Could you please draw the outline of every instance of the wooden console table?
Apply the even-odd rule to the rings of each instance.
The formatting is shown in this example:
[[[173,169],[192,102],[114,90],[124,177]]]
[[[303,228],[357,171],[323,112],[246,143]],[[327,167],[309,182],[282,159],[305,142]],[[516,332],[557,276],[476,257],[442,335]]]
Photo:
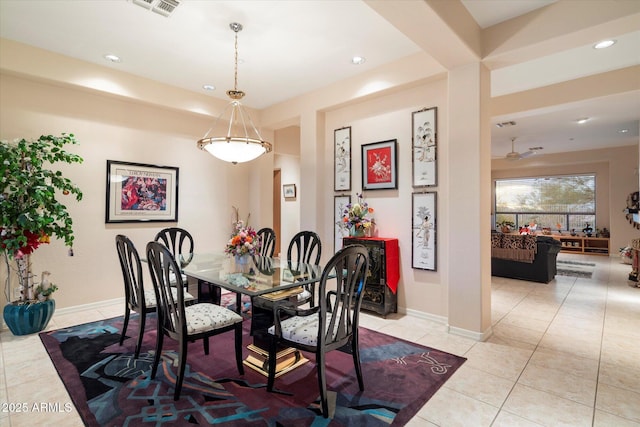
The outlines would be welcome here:
[[[552,235],[553,238],[561,242],[561,252],[595,255],[601,255],[608,256],[610,252],[609,244],[609,238],[590,237],[563,235]]]

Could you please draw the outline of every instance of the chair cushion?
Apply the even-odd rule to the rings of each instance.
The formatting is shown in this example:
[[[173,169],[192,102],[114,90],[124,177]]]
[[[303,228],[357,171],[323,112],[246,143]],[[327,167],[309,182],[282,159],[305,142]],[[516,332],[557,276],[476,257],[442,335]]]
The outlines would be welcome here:
[[[318,328],[319,315],[311,315],[309,316],[294,316],[286,319],[281,322],[282,338],[297,343],[312,346],[317,346]],[[327,313],[326,326],[330,325],[331,317],[331,313]],[[269,334],[275,335],[275,326],[271,326],[268,330]]]
[[[155,292],[151,290],[144,290],[145,304],[146,308],[153,308],[157,306]],[[195,300],[194,296],[187,292],[184,292],[184,298],[185,302],[188,301]],[[177,288],[171,289],[174,300],[177,300]]]
[[[184,307],[185,311],[187,328],[187,333],[191,335],[211,330],[218,329],[244,321],[240,315],[229,309],[210,303],[200,303]]]

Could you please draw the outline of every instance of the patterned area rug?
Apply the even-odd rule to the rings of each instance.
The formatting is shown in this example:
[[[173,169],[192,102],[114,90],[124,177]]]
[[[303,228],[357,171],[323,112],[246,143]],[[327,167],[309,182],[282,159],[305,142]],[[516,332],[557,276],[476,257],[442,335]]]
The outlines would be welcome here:
[[[156,318],[150,315],[141,354],[137,360],[133,358],[138,317],[132,317],[124,346],[119,346],[122,317],[41,333],[40,337],[86,426],[174,426],[197,425],[248,426],[399,426],[405,425],[467,359],[361,328],[360,345],[365,391],[359,392],[350,354],[337,350],[327,354],[327,388],[337,393],[335,417],[325,421],[320,412],[316,370],[312,354],[304,354],[312,361],[276,379],[276,387],[294,394],[290,396],[266,392],[266,377],[246,367],[244,375],[239,375],[234,362],[232,332],[211,338],[211,354],[205,357],[201,341],[190,343],[184,383],[180,400],[173,400],[177,358],[177,345],[167,338],[156,380],[149,377],[156,337]],[[245,344],[250,344],[249,322],[245,321]]]
[[[557,259],[557,274],[559,275],[576,277],[583,278],[591,278],[594,271],[596,265],[595,263],[578,261],[568,260],[563,260]]]

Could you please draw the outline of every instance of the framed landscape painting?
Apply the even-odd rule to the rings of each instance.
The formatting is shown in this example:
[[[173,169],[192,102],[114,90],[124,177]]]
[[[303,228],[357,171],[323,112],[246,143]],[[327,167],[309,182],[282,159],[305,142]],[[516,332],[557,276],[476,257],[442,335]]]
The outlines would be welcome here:
[[[437,186],[437,107],[432,107],[412,113],[412,165],[413,187]]]
[[[436,271],[437,267],[437,229],[436,225],[437,209],[437,193],[433,192],[427,192],[423,193],[413,193],[412,198],[412,268]]]
[[[106,205],[105,223],[144,222],[176,222],[178,218],[178,181],[179,169],[175,167],[159,166],[154,165],[107,160]]]
[[[362,190],[368,190],[391,189],[397,189],[397,140],[390,140],[362,145]]]
[[[351,203],[351,195],[338,195],[334,197],[334,252],[336,252],[342,248],[343,244],[343,237],[349,236],[349,230],[343,226],[343,219],[345,210],[347,205]]]
[[[351,127],[344,127],[334,131],[334,191],[351,191]]]

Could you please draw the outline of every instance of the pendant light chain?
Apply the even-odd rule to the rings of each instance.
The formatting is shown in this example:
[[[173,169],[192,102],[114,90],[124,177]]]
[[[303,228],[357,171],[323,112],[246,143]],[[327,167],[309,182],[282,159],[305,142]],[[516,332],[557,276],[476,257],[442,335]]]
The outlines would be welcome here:
[[[238,81],[238,32],[241,28],[240,26],[240,29],[234,29],[235,33],[235,63],[234,84],[234,91],[238,92],[237,91]]]

